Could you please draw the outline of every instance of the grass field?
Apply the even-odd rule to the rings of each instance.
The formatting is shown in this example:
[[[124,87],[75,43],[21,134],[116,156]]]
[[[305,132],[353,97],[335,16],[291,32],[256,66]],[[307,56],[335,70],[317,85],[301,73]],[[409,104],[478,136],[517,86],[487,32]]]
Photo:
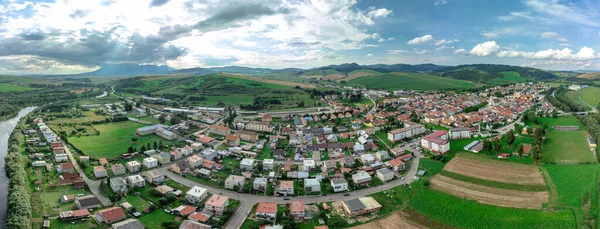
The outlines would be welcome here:
[[[528,79],[522,76],[517,72],[510,71],[508,72],[501,72],[502,76],[503,75],[505,76],[501,79],[504,81],[509,82],[524,82]]]
[[[364,86],[370,88],[374,88],[392,90],[398,89],[415,90],[425,90],[448,89],[457,89],[472,88],[476,86],[473,83],[466,81],[421,74],[413,73],[391,73],[389,74],[385,74],[367,77],[358,78],[349,82],[351,85]]]
[[[590,105],[594,107],[597,107],[600,102],[600,88],[598,87],[588,87],[577,91],[583,93],[582,100],[583,100]]]
[[[147,228],[165,228],[160,225],[164,222],[174,221],[176,216],[166,213],[160,209],[156,209],[150,213],[144,215],[138,218],[139,221]]]
[[[545,144],[544,144],[542,161],[546,163],[563,163],[567,164],[580,163],[595,163],[596,160],[587,143],[585,131],[558,131],[550,130],[548,133]]]
[[[34,88],[27,87],[15,85],[9,84],[0,83],[0,92],[21,92],[30,90],[34,90]]]
[[[123,153],[126,153],[129,146],[140,149],[142,145],[153,144],[151,143],[161,141],[165,144],[169,144],[170,142],[155,135],[141,136],[137,136],[135,133],[137,128],[144,127],[145,125],[136,123],[129,121],[97,125],[93,125],[100,133],[100,135],[92,136],[70,137],[68,141],[88,155],[95,158],[105,157],[110,158],[119,156]],[[135,136],[138,140],[135,144],[130,141]]]

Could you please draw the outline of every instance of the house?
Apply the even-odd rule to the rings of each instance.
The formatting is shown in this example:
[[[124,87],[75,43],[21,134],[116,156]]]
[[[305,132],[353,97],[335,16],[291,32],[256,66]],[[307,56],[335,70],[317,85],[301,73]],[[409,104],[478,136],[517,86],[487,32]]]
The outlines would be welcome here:
[[[354,153],[363,153],[365,152],[365,148],[364,145],[360,144],[355,144],[353,147]]]
[[[316,167],[316,165],[315,160],[309,159],[305,159],[304,161],[303,159],[303,164],[302,171],[314,171]]]
[[[280,181],[280,183],[276,188],[275,192],[281,195],[287,196],[288,195],[293,195],[294,193],[294,181]]]
[[[356,163],[354,158],[351,156],[344,156],[340,161],[341,165],[345,167],[353,167],[355,164]]]
[[[263,170],[272,171],[274,168],[274,159],[264,159],[263,162]]]
[[[362,159],[360,159],[364,166],[365,165],[369,165],[375,162],[375,157],[372,156],[374,155],[368,154],[364,154],[359,157]]]
[[[418,135],[422,134],[426,131],[424,126],[417,123],[405,121],[405,126],[404,128],[392,130],[388,132],[388,140],[392,142],[396,142],[407,138],[411,138]]]
[[[122,164],[116,163],[111,165],[111,169],[112,173],[116,176],[118,176],[122,175],[126,173],[126,168]]]
[[[85,187],[86,184],[84,179],[81,177],[79,173],[75,172],[65,172],[62,174],[62,178],[59,182],[61,186],[69,185],[73,185],[74,188],[81,188]]]
[[[391,168],[394,172],[398,172],[406,169],[406,166],[403,160],[399,157],[397,158],[396,158],[387,162]]]
[[[137,174],[137,175],[128,176],[127,178],[127,182],[130,187],[145,187],[145,181],[141,175]]]
[[[255,161],[254,159],[246,158],[244,158],[240,163],[240,169],[243,171],[252,171],[254,169]]]
[[[453,140],[458,139],[472,138],[471,137],[471,128],[453,128],[449,129],[449,138]]]
[[[375,156],[378,161],[385,161],[391,158],[390,157],[390,156],[388,152],[386,151],[379,151],[375,153]]]
[[[274,222],[276,221],[277,211],[277,204],[273,202],[259,202],[255,212],[255,215],[258,220],[264,220]]]
[[[258,141],[259,135],[260,134],[250,131],[248,131],[240,130],[238,133],[240,139],[244,141],[253,142],[254,142]]]
[[[75,171],[74,166],[72,163],[68,162],[64,163],[61,163],[57,168],[57,172],[60,173],[69,172],[73,172]]]
[[[192,169],[197,168],[201,166],[203,162],[203,160],[200,156],[196,155],[193,155],[187,158],[188,166]]]
[[[100,203],[98,199],[93,195],[85,195],[87,196],[77,197],[75,199],[75,204],[78,209],[91,209],[96,208],[98,207]]]
[[[448,136],[447,131],[443,130],[439,130],[422,138],[421,141],[421,146],[425,149],[429,150],[435,153],[445,153],[449,151],[450,149],[450,144],[448,140]]]
[[[89,162],[90,158],[89,156],[79,156],[79,161],[82,162]]]
[[[103,223],[110,224],[118,222],[124,219],[125,219],[126,215],[124,211],[121,207],[114,207],[106,209],[100,211],[96,213],[96,218],[99,223]]]
[[[257,190],[260,191],[265,192],[267,188],[268,179],[263,177],[258,177],[254,179],[253,184],[253,190]]]
[[[109,184],[113,192],[120,193],[126,193],[127,191],[127,185],[126,181],[122,178],[121,177],[118,177],[114,178],[110,178],[109,180]]]
[[[90,213],[88,209],[77,209],[79,210],[64,211],[59,213],[59,219],[64,221],[69,220],[75,220],[89,217],[90,215]]]
[[[202,202],[208,195],[208,193],[207,189],[197,186],[193,186],[186,194],[186,199],[189,203],[198,204]]]
[[[158,170],[151,170],[143,173],[143,175],[148,183],[157,184],[161,183],[165,181],[165,176]]]
[[[261,121],[266,122],[271,122],[272,120],[272,116],[271,116],[267,114],[266,114],[262,116]]]
[[[166,185],[160,185],[155,188],[155,190],[156,190],[164,196],[168,194],[169,193],[173,193],[174,189]]]
[[[165,152],[160,152],[162,153],[152,155],[153,158],[157,160],[157,162],[161,164],[162,165],[166,164],[171,162],[171,156],[170,154]]]
[[[213,160],[215,159],[217,155],[217,151],[213,149],[206,149],[201,152],[201,154],[202,158],[208,160]]]
[[[225,181],[225,188],[228,189],[237,191],[237,189],[241,189],[244,185],[245,183],[245,179],[243,176],[233,175],[229,175]]]
[[[196,207],[188,205],[182,205],[174,209],[173,210],[174,213],[180,216],[185,217],[196,211]]]
[[[392,180],[394,177],[395,176],[393,171],[387,168],[382,168],[376,171],[376,173],[377,178],[378,178],[383,182],[385,183]]]
[[[58,162],[64,162],[69,160],[67,154],[63,153],[61,154],[55,154],[55,161]]]
[[[331,172],[337,169],[337,165],[336,161],[332,160],[328,160],[330,161],[323,161],[322,164],[322,171],[325,172]]]
[[[219,135],[224,136],[228,135],[231,131],[232,130],[228,127],[217,125],[211,125],[209,128],[209,133]]]
[[[361,170],[354,174],[352,175],[352,179],[355,185],[362,185],[367,184],[371,182],[372,178],[368,173],[363,170]]]
[[[193,151],[193,147],[191,147],[187,145],[183,147],[178,150],[183,153],[181,154],[184,156],[188,156],[192,154],[194,150]],[[196,144],[198,143],[194,143],[192,145]],[[198,147],[200,147],[199,145]]]
[[[371,197],[360,197],[362,198],[357,198],[345,201],[342,202],[343,207],[347,214],[351,216],[356,216],[370,213],[375,212],[380,210],[382,206],[373,198]]]
[[[171,157],[171,161],[176,161],[184,157],[183,153],[178,149],[175,150],[171,151],[170,153]]]
[[[44,167],[46,166],[46,162],[45,161],[41,161],[41,160],[39,161],[33,161],[32,164],[33,167]],[[58,167],[57,170],[59,169]]]
[[[187,160],[180,160],[175,163],[173,163],[171,167],[171,171],[179,175],[186,173],[189,171],[189,165]]]
[[[130,161],[126,163],[126,167],[129,172],[132,173],[139,172],[141,169],[141,164],[137,161]]]
[[[212,226],[197,222],[190,220],[184,220],[184,222],[180,225],[179,229],[211,229],[212,227]]]
[[[261,132],[273,132],[274,127],[268,122],[258,122],[254,121],[249,123],[245,126],[246,131],[247,130]]]
[[[221,216],[224,212],[229,204],[229,197],[220,195],[214,194],[205,202],[204,209],[205,212],[208,212],[217,216]]]
[[[330,182],[332,187],[335,193],[336,192],[348,191],[348,183],[346,179],[342,178],[332,178]]]
[[[232,135],[228,134],[227,136],[226,134],[226,145],[230,147],[240,146],[240,138],[236,135]]]
[[[100,164],[100,165],[105,166],[107,166],[109,163],[107,159],[105,158],[102,158],[98,159],[98,160]]]
[[[143,164],[147,169],[151,169],[157,167],[158,165],[158,160],[156,158],[152,157],[148,157],[143,159]]]
[[[96,178],[102,178],[107,177],[107,172],[105,168],[106,167],[100,166],[94,166],[94,174]]]
[[[305,214],[305,208],[304,201],[302,200],[294,200],[290,201],[290,213],[293,219],[296,221],[304,220]]]
[[[510,154],[506,153],[500,153],[497,157],[497,158],[502,159],[506,159],[510,157]]]
[[[75,200],[75,196],[73,195],[62,195],[59,199],[61,203],[66,203],[71,202]]]
[[[143,127],[139,128],[136,130],[136,134],[140,136],[144,136],[148,135],[155,134],[157,129],[162,128],[168,127],[166,126],[161,124],[157,124],[157,125]]]
[[[312,192],[321,192],[321,186],[319,181],[315,178],[312,178],[308,179],[304,179],[304,188],[305,192],[309,193]]]
[[[188,219],[194,221],[202,223],[206,223],[212,216],[212,215],[206,213],[200,212],[194,212],[188,216]]]
[[[145,227],[139,220],[135,219],[129,219],[124,221],[116,223],[115,223],[111,225],[112,229],[144,229]]]

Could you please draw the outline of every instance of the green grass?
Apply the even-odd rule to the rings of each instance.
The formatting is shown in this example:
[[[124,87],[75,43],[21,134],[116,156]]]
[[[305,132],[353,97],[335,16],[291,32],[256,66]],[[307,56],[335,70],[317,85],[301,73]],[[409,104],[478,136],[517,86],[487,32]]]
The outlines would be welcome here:
[[[34,88],[27,87],[15,85],[9,84],[0,83],[0,92],[21,92],[30,90],[34,90]]]
[[[577,91],[583,93],[582,100],[583,100],[590,105],[594,107],[597,107],[600,102],[600,88],[598,87],[588,87]]]
[[[160,209],[157,209],[153,211],[138,218],[139,221],[147,228],[163,228],[161,224],[164,222],[173,221],[175,220],[175,216],[170,214],[166,213]]]
[[[501,72],[502,76],[503,75],[505,76],[501,79],[508,82],[524,82],[528,79],[522,76],[517,72],[511,71],[507,71],[509,72]]]
[[[132,195],[128,195],[125,199],[128,203],[135,207],[137,211],[142,211],[150,206],[150,203],[139,196]]]
[[[443,170],[440,174],[454,179],[470,183],[491,187],[498,188],[515,190],[526,191],[547,191],[548,189],[546,185],[529,185],[515,184],[511,184],[480,179],[462,175],[445,170]]]
[[[543,152],[542,161],[546,163],[565,163],[569,164],[574,163],[595,163],[596,160],[588,145],[585,132],[583,131],[558,131],[550,130],[548,134],[544,145]]]
[[[350,80],[349,84],[363,86],[370,88],[375,88],[391,90],[401,89],[414,90],[425,90],[448,89],[455,89],[472,88],[476,86],[471,82],[435,76],[413,73],[392,73],[388,74],[384,74],[375,76],[359,78],[360,79]]]
[[[45,190],[39,194],[41,201],[42,201],[43,213],[52,216],[57,216],[62,211],[70,210],[74,206],[74,202],[64,203],[65,204],[60,203],[59,198],[63,195],[73,195],[77,196],[77,194],[89,194],[89,192],[84,191],[80,189],[75,189],[70,186],[62,186],[55,189],[49,189]],[[39,193],[35,192],[34,195]]]
[[[475,201],[470,201],[429,189],[423,189],[418,195],[409,201],[409,208],[404,211],[409,213],[409,217],[417,222],[429,227],[439,227],[439,224],[452,227],[461,228],[475,228],[479,229],[484,228],[575,228],[575,220],[572,213],[568,211],[558,211],[546,212],[537,210],[533,210],[509,208],[480,204]]]
[[[128,121],[96,125],[93,126],[101,133],[99,135],[93,136],[70,137],[68,141],[88,155],[95,158],[105,157],[110,158],[119,156],[123,153],[126,153],[129,146],[132,146],[140,150],[141,146],[161,141],[166,145],[172,143],[155,135],[140,136],[136,136],[135,132],[137,128],[144,127],[146,125]],[[131,142],[132,137],[136,137],[138,140],[135,144]]]

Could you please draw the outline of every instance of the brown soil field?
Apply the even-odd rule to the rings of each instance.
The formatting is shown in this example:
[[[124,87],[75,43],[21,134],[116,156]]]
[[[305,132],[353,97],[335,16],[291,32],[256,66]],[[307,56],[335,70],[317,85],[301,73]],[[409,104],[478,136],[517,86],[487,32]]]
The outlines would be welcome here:
[[[592,78],[596,77],[600,75],[600,73],[596,72],[597,73],[589,73],[578,75],[577,78],[583,78],[585,79]]]
[[[366,224],[358,225],[360,226],[351,227],[351,229],[373,229],[377,228],[386,229],[394,229],[398,228],[409,229],[422,229],[427,228],[409,220],[404,216],[402,212],[396,212],[385,218],[370,222]]]
[[[444,168],[445,170],[462,175],[480,179],[513,184],[536,185],[545,185],[544,180],[537,166],[498,161],[485,158],[476,158],[477,156],[465,154],[457,154],[455,158],[450,161]]]
[[[326,76],[322,79],[325,80],[338,80],[344,78],[344,75],[340,74],[331,74]]]
[[[549,195],[547,191],[541,192],[534,192],[514,190],[490,187],[480,185],[461,181],[438,174],[431,181],[431,188],[459,197],[475,200],[481,203],[499,206],[521,208],[538,209],[542,208],[542,204],[548,202]]]
[[[296,82],[292,82],[276,80],[272,80],[259,78],[241,75],[237,75],[231,74],[221,73],[221,75],[229,77],[237,78],[241,79],[250,80],[263,83],[280,85],[285,86],[293,87],[298,86],[302,88],[314,88],[314,86],[310,84],[300,83]]]
[[[372,76],[377,75],[372,73],[366,72],[355,72],[357,73],[348,74],[350,75],[342,80],[348,81],[352,81],[351,80],[360,78],[370,76]]]

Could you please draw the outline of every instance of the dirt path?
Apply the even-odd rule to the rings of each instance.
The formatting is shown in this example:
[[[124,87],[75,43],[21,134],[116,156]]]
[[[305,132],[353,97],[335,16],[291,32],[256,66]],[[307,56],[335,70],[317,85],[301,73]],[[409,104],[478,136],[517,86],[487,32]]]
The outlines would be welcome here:
[[[422,229],[427,228],[409,220],[400,212],[396,212],[385,218],[381,219],[361,225],[350,228],[353,229],[373,229],[377,228],[382,229],[394,229],[398,228],[407,229]]]
[[[431,184],[432,188],[452,195],[469,199],[475,200],[481,203],[499,206],[521,208],[538,209],[542,208],[542,204],[548,202],[548,191],[538,192],[533,192],[495,188],[456,180],[439,174],[432,179]]]
[[[470,158],[459,153],[455,158],[450,161],[444,168],[445,170],[462,175],[480,179],[513,184],[536,185],[545,185],[544,180],[537,166],[528,165],[515,163],[511,163],[478,158]]]

